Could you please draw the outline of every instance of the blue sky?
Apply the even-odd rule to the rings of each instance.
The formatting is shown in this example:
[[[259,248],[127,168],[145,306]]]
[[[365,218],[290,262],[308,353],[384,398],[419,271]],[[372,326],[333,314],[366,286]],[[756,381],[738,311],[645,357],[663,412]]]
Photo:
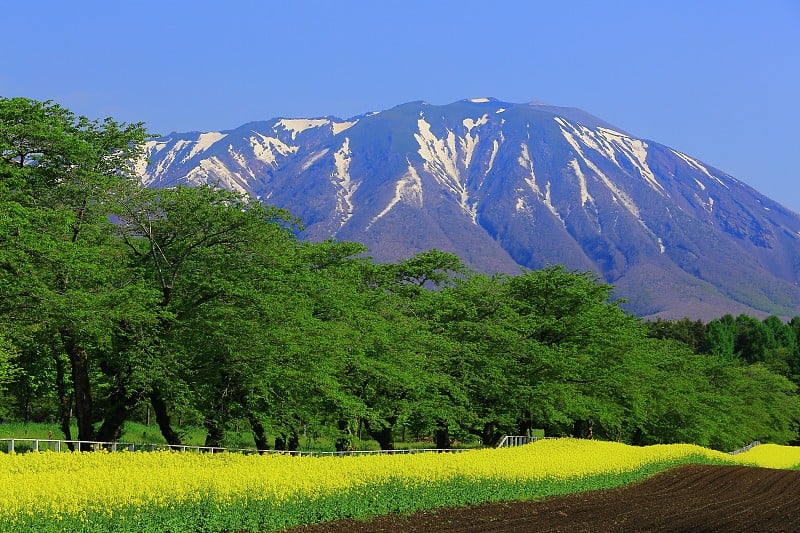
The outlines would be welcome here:
[[[559,1],[387,0],[137,1],[32,0],[4,5],[0,47],[0,95],[54,100],[91,119],[109,116],[127,122],[144,121],[153,132],[231,129],[251,120],[332,115],[344,118],[414,100],[443,104],[470,97],[491,96],[510,102],[543,101],[551,105],[579,107],[631,133],[674,147],[730,174],[795,211],[800,213],[800,147],[797,130],[800,123],[800,0]]]

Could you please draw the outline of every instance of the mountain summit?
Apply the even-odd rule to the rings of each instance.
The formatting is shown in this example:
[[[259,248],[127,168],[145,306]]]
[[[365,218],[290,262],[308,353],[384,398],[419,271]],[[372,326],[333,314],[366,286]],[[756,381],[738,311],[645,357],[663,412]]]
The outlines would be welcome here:
[[[800,315],[800,216],[728,175],[677,150],[632,135],[581,110],[540,104],[513,104],[490,98],[473,98],[442,106],[413,102],[343,120],[334,117],[279,119],[249,123],[230,131],[174,134],[149,142],[140,170],[144,184],[158,187],[211,182],[250,193],[299,217],[305,225],[304,237],[315,240],[332,238],[362,242],[376,260],[397,260],[431,248],[455,253],[477,271],[519,273],[521,267],[533,269],[559,263],[575,270],[591,270],[616,287],[616,295],[627,300],[626,308],[641,316],[713,318],[725,313]]]

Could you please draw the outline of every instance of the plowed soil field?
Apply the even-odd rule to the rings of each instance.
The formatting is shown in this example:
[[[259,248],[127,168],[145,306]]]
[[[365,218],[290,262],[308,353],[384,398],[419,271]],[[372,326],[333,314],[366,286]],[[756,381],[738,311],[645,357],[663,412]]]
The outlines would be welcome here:
[[[486,504],[477,506],[439,509],[406,516],[388,515],[367,522],[340,521],[294,529],[298,533],[342,531],[349,532],[628,532],[638,531],[695,532],[787,532],[800,531],[800,472],[736,466],[709,466],[691,465],[668,470],[637,483],[614,489],[589,492],[535,501]]]

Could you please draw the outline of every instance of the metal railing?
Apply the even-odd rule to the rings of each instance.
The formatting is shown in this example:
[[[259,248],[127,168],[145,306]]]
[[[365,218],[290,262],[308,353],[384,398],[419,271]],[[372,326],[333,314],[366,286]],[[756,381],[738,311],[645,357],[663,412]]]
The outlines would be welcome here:
[[[505,435],[502,440],[498,443],[497,448],[519,446],[527,444],[541,440],[552,439],[557,437],[524,436],[519,436]]]
[[[85,451],[94,451],[103,450],[115,452],[120,451],[153,451],[161,449],[174,449],[184,451],[201,451],[214,453],[228,450],[224,448],[182,445],[148,444],[117,442],[109,442],[74,440],[42,439],[29,438],[2,438],[0,442],[6,442],[6,452],[27,451],[67,451],[71,449]]]
[[[272,454],[280,454],[296,456],[331,456],[390,455],[428,453],[456,453],[470,451],[472,448],[450,448],[446,449],[430,448],[410,448],[379,450],[319,451],[301,450],[282,450],[268,449],[211,447],[205,446],[110,442],[25,438],[1,438],[0,443],[6,443],[5,450],[0,444],[0,451],[10,452],[47,451],[64,452],[72,449],[83,451],[108,451],[112,452],[125,451],[167,451],[215,453]],[[512,435],[505,435],[498,444],[497,448],[520,446],[541,440],[558,438]],[[745,452],[762,443],[755,441],[744,447],[728,453],[734,455]]]
[[[289,451],[269,449],[210,447],[204,446],[110,442],[25,438],[2,438],[0,443],[6,442],[5,451],[11,453],[34,451],[46,451],[65,452],[71,449],[83,451],[98,451],[102,450],[111,452],[126,451],[165,451],[219,453],[225,452],[232,453],[255,454],[280,454],[296,456],[331,456],[386,455],[429,453],[455,453],[470,450],[466,448],[437,449],[433,448],[411,448],[380,450],[317,451],[293,450]]]
[[[748,445],[736,450],[729,452],[730,455],[736,455],[748,451],[756,446],[760,445],[762,443],[759,441],[754,441]]]

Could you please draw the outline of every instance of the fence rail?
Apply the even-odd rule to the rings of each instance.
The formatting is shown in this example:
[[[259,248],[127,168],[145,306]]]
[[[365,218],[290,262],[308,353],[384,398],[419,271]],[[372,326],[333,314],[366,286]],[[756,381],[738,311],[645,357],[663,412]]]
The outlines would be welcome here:
[[[754,441],[748,445],[736,450],[729,452],[730,455],[735,455],[748,451],[756,446],[760,445],[762,443],[759,441]]]
[[[520,436],[507,435],[498,443],[497,448],[519,446],[534,442],[541,440],[552,439],[557,437],[554,437]]]
[[[383,450],[316,451],[296,450],[291,451],[270,449],[212,447],[202,446],[133,443],[24,438],[1,438],[0,443],[5,443],[5,448],[0,444],[0,452],[54,451],[59,452],[68,451],[72,449],[84,451],[96,451],[103,450],[112,452],[125,451],[167,451],[217,453],[221,452],[251,454],[280,454],[298,456],[338,456],[414,454],[423,453],[455,453],[469,451],[471,448],[451,448],[447,449],[429,448],[410,448]],[[553,439],[558,437],[542,437],[505,435],[496,448],[519,446],[540,440]],[[754,440],[750,445],[728,453],[733,455],[745,452],[762,443]]]
[[[96,451],[103,450],[112,452],[125,451],[167,451],[216,453],[271,454],[280,454],[298,456],[344,456],[367,455],[387,455],[429,453],[456,453],[470,450],[463,448],[442,449],[430,448],[413,448],[405,449],[377,450],[327,451],[312,451],[294,450],[290,451],[269,449],[264,450],[245,448],[230,448],[184,445],[150,444],[69,440],[21,438],[2,438],[0,443],[6,442],[5,451],[14,453],[32,451],[51,451],[60,452],[72,449],[84,451]]]

